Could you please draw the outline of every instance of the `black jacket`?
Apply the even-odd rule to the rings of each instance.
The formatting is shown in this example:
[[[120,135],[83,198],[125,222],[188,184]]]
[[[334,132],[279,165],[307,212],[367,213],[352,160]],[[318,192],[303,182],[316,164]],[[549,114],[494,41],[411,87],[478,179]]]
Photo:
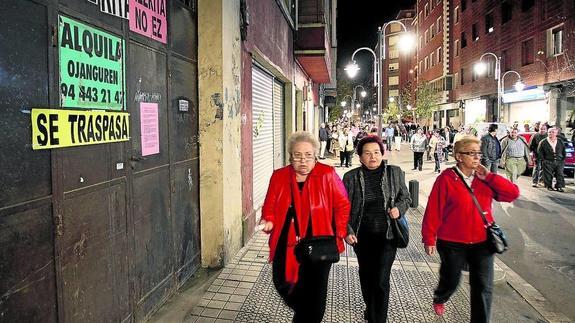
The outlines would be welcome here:
[[[557,143],[555,149],[555,153],[553,150],[550,143],[549,144],[548,137],[540,142],[537,151],[537,155],[539,159],[546,161],[564,161],[566,154],[566,150],[564,142],[558,136]]]
[[[363,216],[363,211],[365,191],[364,173],[361,166],[347,172],[343,178],[343,182],[346,188],[351,205],[350,215],[348,225],[348,234],[354,234],[358,237],[361,226],[361,220]],[[391,201],[391,197],[394,196],[394,207],[397,207],[402,217],[406,213],[411,202],[410,194],[405,183],[405,175],[401,168],[397,166],[388,165],[383,161],[380,167],[387,167],[382,176],[382,190],[386,203],[386,208],[389,208]],[[389,216],[386,216],[388,222],[386,235],[388,239],[392,239],[393,235],[391,228]],[[393,193],[391,188],[393,185]]]
[[[480,148],[483,155],[481,160],[486,160],[495,161],[501,158],[501,148],[499,140],[495,137],[488,133],[481,138],[481,146]]]
[[[319,137],[320,141],[327,141],[329,140],[329,136],[328,132],[326,128],[320,128],[319,131]]]

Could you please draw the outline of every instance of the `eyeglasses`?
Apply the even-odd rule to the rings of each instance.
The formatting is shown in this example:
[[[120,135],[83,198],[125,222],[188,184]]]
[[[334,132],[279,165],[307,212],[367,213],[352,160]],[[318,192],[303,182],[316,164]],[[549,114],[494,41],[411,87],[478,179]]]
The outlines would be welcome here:
[[[461,154],[467,155],[473,157],[482,157],[482,153],[480,152],[458,152]]]
[[[292,156],[292,160],[295,161],[304,162],[308,162],[316,159],[314,155],[305,155],[295,154],[293,155]]]

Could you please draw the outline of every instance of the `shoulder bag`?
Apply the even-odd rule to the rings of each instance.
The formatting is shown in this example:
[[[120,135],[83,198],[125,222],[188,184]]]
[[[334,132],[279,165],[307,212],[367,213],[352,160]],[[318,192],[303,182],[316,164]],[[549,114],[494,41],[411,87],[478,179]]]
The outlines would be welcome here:
[[[406,248],[409,242],[409,228],[407,219],[405,213],[404,215],[400,215],[400,217],[396,219],[391,219],[390,223],[392,227],[393,232],[395,241],[398,248]],[[390,209],[394,207],[395,197],[394,180],[391,176],[391,171],[389,171],[389,166],[386,165],[386,170],[388,178],[389,176],[391,194]]]
[[[489,223],[485,216],[486,212],[484,212],[479,203],[475,195],[469,186],[465,181],[462,175],[454,167],[453,171],[460,177],[467,189],[471,195],[474,202],[483,220],[487,235],[487,241],[488,241],[490,250],[495,253],[501,254],[508,250],[508,245],[507,238],[504,232],[495,222]]]
[[[335,220],[332,214],[332,223],[334,235],[332,236],[312,236],[301,239],[297,218],[297,214],[294,213],[294,223],[297,243],[294,249],[294,251],[297,261],[301,264],[335,263],[339,261],[340,257],[337,246],[336,239]],[[293,192],[293,187],[290,183],[290,188],[292,195],[292,207],[295,207]],[[311,213],[310,215],[310,224],[311,222]]]

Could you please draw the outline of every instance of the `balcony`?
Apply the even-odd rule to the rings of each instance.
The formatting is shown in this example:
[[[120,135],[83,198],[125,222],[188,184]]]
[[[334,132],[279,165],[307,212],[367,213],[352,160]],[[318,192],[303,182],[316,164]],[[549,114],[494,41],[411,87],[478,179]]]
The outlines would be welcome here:
[[[309,74],[313,81],[317,83],[330,83],[331,79],[331,45],[330,36],[332,19],[330,19],[330,5],[331,1],[323,0],[301,0],[299,3],[298,20],[298,29],[294,52],[296,58],[307,74]]]

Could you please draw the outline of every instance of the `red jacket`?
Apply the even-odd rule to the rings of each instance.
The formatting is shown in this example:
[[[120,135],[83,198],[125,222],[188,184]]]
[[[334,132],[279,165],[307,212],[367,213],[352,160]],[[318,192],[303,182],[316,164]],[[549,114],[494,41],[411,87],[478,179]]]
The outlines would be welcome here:
[[[274,224],[269,241],[270,251],[269,262],[273,261],[277,244],[285,221],[288,209],[291,203],[292,189],[294,193],[296,215],[300,233],[303,238],[307,230],[310,212],[313,216],[312,232],[314,236],[323,235],[333,235],[332,222],[332,216],[335,216],[335,222],[337,234],[337,242],[340,253],[344,251],[343,239],[346,235],[350,206],[345,188],[341,180],[332,167],[317,162],[314,168],[308,176],[300,196],[295,176],[295,171],[291,165],[276,170],[272,175],[265,200],[262,209],[262,218],[266,221],[270,221]],[[296,243],[295,231],[292,225],[288,235],[288,250],[286,258],[286,281],[293,283],[297,282],[298,266],[293,250]]]
[[[437,177],[429,197],[422,224],[422,231],[423,243],[428,246],[434,246],[437,239],[461,243],[478,243],[487,240],[486,232],[482,218],[465,184],[452,168],[445,170]],[[500,175],[489,173],[484,182],[475,176],[471,186],[479,203],[486,213],[486,220],[493,223],[492,206],[493,199],[504,202],[511,202],[519,196],[519,189],[516,185]]]

